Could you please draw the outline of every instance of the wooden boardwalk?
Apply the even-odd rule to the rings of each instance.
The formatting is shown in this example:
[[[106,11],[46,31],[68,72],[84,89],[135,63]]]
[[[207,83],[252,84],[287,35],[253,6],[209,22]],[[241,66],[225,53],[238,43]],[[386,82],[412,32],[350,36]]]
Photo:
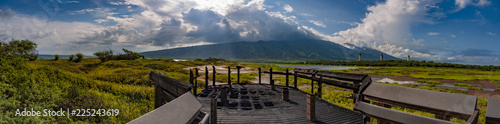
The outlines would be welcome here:
[[[306,117],[307,94],[304,92],[296,90],[292,88],[289,89],[289,101],[283,101],[282,99],[281,90],[282,86],[276,86],[274,90],[270,90],[270,85],[248,84],[233,84],[233,91],[228,93],[227,98],[229,105],[221,105],[221,99],[218,97],[217,118],[218,123],[302,123],[363,123],[363,116],[362,114],[327,102],[323,100],[317,99],[315,103],[316,117],[317,121],[308,121]],[[209,96],[216,94],[220,95],[220,91],[215,91],[214,89],[210,89],[198,94],[197,97],[202,104],[202,108],[199,110],[206,112],[210,112],[210,104],[211,100]]]

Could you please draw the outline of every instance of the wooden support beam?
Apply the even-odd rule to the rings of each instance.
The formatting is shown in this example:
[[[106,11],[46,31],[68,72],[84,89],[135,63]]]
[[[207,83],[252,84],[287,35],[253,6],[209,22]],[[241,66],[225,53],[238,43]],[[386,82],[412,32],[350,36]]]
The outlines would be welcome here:
[[[272,69],[271,67],[270,70],[271,73],[269,73],[270,75],[270,84],[272,80]]]
[[[217,98],[218,97],[214,96],[211,98],[211,102],[210,115],[210,124],[217,124]]]
[[[286,72],[286,87],[289,87],[289,70],[287,67]]]
[[[197,93],[197,77],[199,77],[198,70],[198,68],[194,68],[195,70],[195,76],[193,80],[194,80],[194,82],[193,95],[195,95],[196,97]]]
[[[232,90],[231,77],[230,73],[231,74],[230,66],[228,66],[228,83],[230,90]]]
[[[261,84],[261,67],[258,68],[259,74],[259,82],[257,83]]]
[[[317,94],[318,98],[322,98],[322,82],[320,81],[318,81],[318,89]],[[318,78],[320,79],[323,77]]]
[[[307,120],[312,121],[316,121],[315,112],[315,95],[311,94],[307,94],[307,107],[306,116]]]
[[[215,85],[216,81],[216,71],[215,66],[212,66],[213,70],[213,80],[212,78],[213,82],[212,81],[214,88],[216,84]]]
[[[241,66],[237,66],[237,82],[239,85],[240,81],[240,72]]]
[[[205,65],[205,89],[208,89],[208,78],[209,80],[208,75],[209,72],[207,67]]]
[[[294,88],[297,89],[297,72],[294,72]]]

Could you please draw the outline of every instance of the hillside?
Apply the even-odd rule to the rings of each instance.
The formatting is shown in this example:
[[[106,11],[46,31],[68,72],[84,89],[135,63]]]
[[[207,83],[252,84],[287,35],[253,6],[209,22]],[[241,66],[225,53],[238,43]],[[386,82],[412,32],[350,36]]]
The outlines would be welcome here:
[[[362,60],[380,60],[380,54],[384,54],[384,60],[392,60],[399,59],[394,57],[373,49],[356,47],[350,49],[338,44],[332,42],[317,40],[309,40],[307,41],[276,41],[240,42],[225,43],[208,45],[188,47],[144,52],[140,54],[145,55],[146,58],[165,58],[188,59],[204,58],[213,57],[234,60],[286,60],[295,61],[318,60],[357,60],[359,53],[362,53]]]

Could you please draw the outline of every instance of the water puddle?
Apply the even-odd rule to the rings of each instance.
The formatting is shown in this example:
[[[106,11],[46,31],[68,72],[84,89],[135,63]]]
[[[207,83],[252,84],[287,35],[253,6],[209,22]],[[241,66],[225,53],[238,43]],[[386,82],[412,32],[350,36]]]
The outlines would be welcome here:
[[[276,66],[283,67],[300,68],[310,69],[319,70],[327,70],[325,71],[332,70],[343,70],[352,69],[359,68],[357,67],[341,66],[326,66],[316,65],[318,66],[314,65],[279,65],[279,64]]]
[[[386,82],[391,83],[406,84],[421,84],[414,81],[400,81],[394,80],[390,78],[372,78],[372,82]]]

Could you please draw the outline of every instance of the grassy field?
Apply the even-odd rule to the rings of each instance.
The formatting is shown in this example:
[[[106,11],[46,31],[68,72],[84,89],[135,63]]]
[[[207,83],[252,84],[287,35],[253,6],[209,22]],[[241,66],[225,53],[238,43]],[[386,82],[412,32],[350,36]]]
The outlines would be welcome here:
[[[0,97],[0,123],[70,123],[74,122],[95,123],[124,123],[143,115],[153,109],[154,99],[153,83],[149,79],[148,75],[150,71],[162,72],[168,77],[185,82],[189,82],[189,70],[184,68],[205,65],[214,64],[214,62],[202,61],[174,61],[170,59],[148,59],[126,60],[115,60],[102,62],[98,59],[87,58],[77,63],[64,59],[56,61],[50,60],[27,61],[22,59],[2,60],[0,68],[0,92],[4,92]],[[500,78],[492,75],[498,75],[500,72],[465,69],[409,67],[381,67],[379,68],[372,68],[365,74],[376,75],[407,76],[424,79],[448,79],[464,81],[485,80],[493,82],[499,82]],[[56,110],[60,108],[83,109],[120,109],[119,116],[103,117],[16,117],[15,110],[33,107],[35,110],[50,109]],[[344,97],[351,95],[353,91],[331,86],[324,86],[322,95],[325,100],[343,107],[351,109],[353,101]],[[437,88],[433,86],[443,83],[438,81],[420,80],[416,82],[427,84],[427,86],[389,84],[394,85],[446,92],[457,93],[464,93],[464,91],[453,88]],[[273,71],[284,71],[288,68],[279,67],[273,64],[253,63],[221,62],[216,62],[216,65],[228,65],[232,67],[239,65],[256,68],[261,67],[265,69],[273,68]],[[479,98],[480,118],[479,122],[484,123],[484,118],[487,99]],[[240,79],[242,83],[250,83],[258,74],[253,72],[241,74]],[[394,107],[393,109],[434,117],[434,115],[418,111]],[[298,86],[309,86],[312,81],[298,77]],[[217,73],[216,82],[227,82],[227,74]],[[455,83],[456,86],[465,87],[473,89],[478,88],[468,84]],[[205,81],[198,80],[198,87],[200,92],[204,87]],[[280,85],[285,85],[285,77],[276,77]],[[337,70],[334,72],[342,72],[355,71],[360,69],[352,69],[348,70]],[[236,74],[231,74],[231,81],[236,82]],[[310,92],[310,87],[299,88],[306,92]],[[291,86],[293,83],[293,75],[288,78]],[[463,120],[454,119],[455,122],[463,122]],[[214,78],[210,74],[209,78],[210,82]]]
[[[16,58],[9,60],[2,60],[0,83],[0,90],[3,94],[0,97],[0,123],[70,123],[74,122],[97,123],[125,123],[153,110],[154,98],[153,82],[149,80],[148,76],[150,71],[162,72],[167,76],[185,82],[189,82],[189,70],[183,69],[189,66],[196,66],[208,64],[208,62],[198,61],[182,61],[176,62],[171,59],[148,59],[126,60],[117,60],[102,62],[98,59],[88,58],[78,63],[69,61],[64,59],[56,61],[52,60],[41,60],[31,61]],[[70,118],[64,117],[16,117],[15,113],[17,109],[23,110],[24,108],[37,110],[50,109],[56,110],[69,108],[74,109],[120,109],[118,116],[104,117],[79,117],[71,116]],[[204,82],[199,79],[198,84],[199,90],[203,89]],[[234,62],[219,62],[218,64],[234,65]]]
[[[454,68],[424,67],[379,67],[375,68],[370,68],[369,70],[374,72],[370,72],[364,73],[370,75],[376,75],[399,76],[407,76],[422,79],[444,79],[460,81],[470,81],[485,80],[489,81],[493,83],[500,83],[500,71],[484,71],[473,69],[458,69]]]

